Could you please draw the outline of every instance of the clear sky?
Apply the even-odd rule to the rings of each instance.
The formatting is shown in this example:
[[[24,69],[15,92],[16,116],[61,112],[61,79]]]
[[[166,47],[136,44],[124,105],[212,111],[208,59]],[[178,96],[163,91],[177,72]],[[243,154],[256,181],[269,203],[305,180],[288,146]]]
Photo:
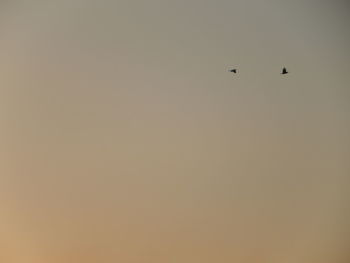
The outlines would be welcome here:
[[[346,1],[208,0],[122,0],[118,1],[66,0],[54,1],[13,0],[0,2],[0,261],[8,263],[176,263],[242,262],[247,263],[349,263],[350,201],[350,54],[349,5]],[[284,66],[290,71],[288,75],[279,74]],[[238,68],[238,75],[228,72],[231,67]]]

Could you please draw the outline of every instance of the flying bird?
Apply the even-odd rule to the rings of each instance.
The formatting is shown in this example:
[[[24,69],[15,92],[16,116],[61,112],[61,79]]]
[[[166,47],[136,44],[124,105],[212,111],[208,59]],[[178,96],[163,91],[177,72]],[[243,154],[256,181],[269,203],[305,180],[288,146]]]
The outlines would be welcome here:
[[[282,73],[280,74],[288,74],[289,73],[285,67],[282,69]]]
[[[235,69],[231,69],[230,72],[235,73],[237,73],[237,70]]]

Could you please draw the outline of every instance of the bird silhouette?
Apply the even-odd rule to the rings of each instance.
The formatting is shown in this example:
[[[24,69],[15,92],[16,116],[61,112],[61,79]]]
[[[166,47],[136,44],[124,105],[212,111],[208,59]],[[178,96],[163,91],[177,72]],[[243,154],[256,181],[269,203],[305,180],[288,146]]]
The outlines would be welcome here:
[[[231,69],[230,72],[235,73],[237,73],[237,70],[235,69]]]
[[[282,69],[282,73],[280,74],[288,74],[289,73],[285,67]]]

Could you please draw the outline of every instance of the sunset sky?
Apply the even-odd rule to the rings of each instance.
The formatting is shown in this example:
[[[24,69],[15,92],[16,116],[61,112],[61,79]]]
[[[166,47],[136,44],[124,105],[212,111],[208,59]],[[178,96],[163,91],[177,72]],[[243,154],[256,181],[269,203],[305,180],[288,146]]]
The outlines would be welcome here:
[[[211,0],[50,0],[5,0],[0,2],[0,263],[299,263],[350,263],[350,44],[350,4],[343,0]],[[279,74],[284,66],[291,74]],[[238,68],[238,74],[229,73],[232,67]]]

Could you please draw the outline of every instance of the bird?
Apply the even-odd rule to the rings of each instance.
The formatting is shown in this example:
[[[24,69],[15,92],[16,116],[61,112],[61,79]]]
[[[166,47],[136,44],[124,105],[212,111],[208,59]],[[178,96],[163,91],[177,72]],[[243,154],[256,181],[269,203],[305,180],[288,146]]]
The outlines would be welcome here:
[[[285,67],[282,69],[282,73],[280,74],[288,74],[289,73]]]
[[[231,69],[230,72],[235,73],[237,73],[237,70],[235,69]]]

